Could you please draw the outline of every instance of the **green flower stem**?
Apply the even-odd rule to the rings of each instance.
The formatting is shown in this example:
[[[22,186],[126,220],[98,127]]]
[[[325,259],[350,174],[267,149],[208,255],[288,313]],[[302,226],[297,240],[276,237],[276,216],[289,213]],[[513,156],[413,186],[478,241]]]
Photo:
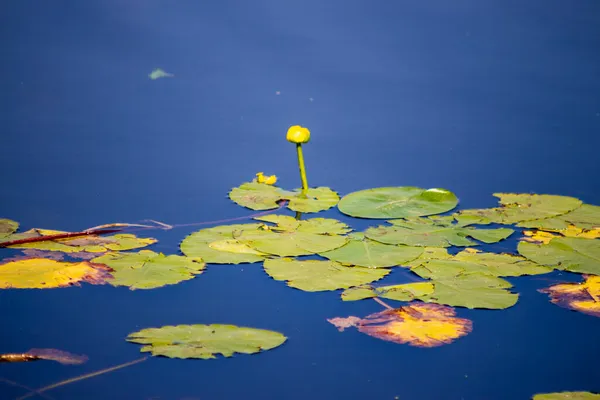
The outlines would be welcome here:
[[[302,149],[301,143],[297,143],[299,144],[296,144],[298,160],[298,164],[299,166],[302,184],[302,195],[306,195],[308,190],[308,186],[306,173],[303,154]]]

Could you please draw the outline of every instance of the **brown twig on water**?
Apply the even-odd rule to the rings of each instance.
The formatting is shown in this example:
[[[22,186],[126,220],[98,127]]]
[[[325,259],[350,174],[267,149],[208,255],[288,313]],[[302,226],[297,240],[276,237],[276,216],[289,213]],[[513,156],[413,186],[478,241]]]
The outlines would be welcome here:
[[[0,242],[0,248],[8,247],[16,245],[39,242],[46,241],[50,241],[60,239],[65,239],[86,236],[92,236],[104,234],[114,233],[122,231],[122,229],[92,229],[94,230],[89,230],[77,232],[68,232],[57,234],[48,235],[44,235],[8,241],[4,242]]]
[[[378,298],[377,297],[373,297],[372,299],[381,305],[388,309],[392,309],[394,308],[390,306]]]

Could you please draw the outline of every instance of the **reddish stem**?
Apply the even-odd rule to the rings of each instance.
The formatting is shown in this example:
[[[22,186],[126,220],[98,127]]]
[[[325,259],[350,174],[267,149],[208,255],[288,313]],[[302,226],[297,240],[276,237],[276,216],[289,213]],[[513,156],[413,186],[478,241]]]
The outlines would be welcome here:
[[[123,229],[93,229],[91,230],[76,232],[71,232],[49,235],[40,236],[21,239],[13,240],[12,241],[0,242],[0,248],[8,247],[15,245],[53,240],[60,239],[79,237],[83,236],[105,234],[119,232]]]

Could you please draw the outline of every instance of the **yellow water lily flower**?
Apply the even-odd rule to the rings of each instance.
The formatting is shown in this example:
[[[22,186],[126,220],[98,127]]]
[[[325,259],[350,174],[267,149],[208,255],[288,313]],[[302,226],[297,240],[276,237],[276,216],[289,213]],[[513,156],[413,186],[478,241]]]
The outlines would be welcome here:
[[[256,174],[256,181],[259,183],[264,183],[268,185],[272,185],[276,183],[277,179],[276,175],[266,176],[265,176],[263,172],[260,172]]]
[[[307,143],[310,139],[310,131],[306,128],[299,125],[295,125],[288,128],[286,139],[290,142],[298,144]]]

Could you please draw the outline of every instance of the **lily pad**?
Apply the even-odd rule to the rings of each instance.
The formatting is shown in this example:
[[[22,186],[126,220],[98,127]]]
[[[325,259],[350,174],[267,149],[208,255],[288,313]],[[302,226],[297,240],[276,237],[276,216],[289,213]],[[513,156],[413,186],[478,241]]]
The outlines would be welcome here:
[[[361,332],[376,338],[400,344],[407,344],[417,347],[436,347],[451,343],[455,340],[466,335],[472,331],[472,321],[462,318],[456,318],[454,308],[431,304],[414,304],[395,309],[390,309],[370,315],[362,319],[356,317],[338,318],[327,320],[341,330],[353,325]]]
[[[522,227],[542,229],[561,233],[573,226],[579,229],[586,230],[592,230],[596,228],[600,228],[600,206],[584,204],[572,211],[553,218],[539,219],[520,223],[516,226]]]
[[[395,285],[391,285],[376,287],[366,285],[350,288],[344,291],[341,296],[343,301],[353,301],[376,297],[384,298],[393,300],[409,302],[434,292],[434,287],[433,283],[429,281],[417,282]]]
[[[89,253],[103,253],[109,251],[122,251],[140,248],[148,246],[157,242],[155,238],[139,238],[132,234],[115,234],[117,235],[105,236],[90,235],[86,236],[51,240],[13,245],[9,248],[32,249],[70,253],[88,252]],[[60,231],[41,229],[32,229],[22,233],[11,235],[9,240],[15,240],[52,235],[67,233]]]
[[[126,286],[133,290],[136,289],[152,289],[168,285],[176,284],[186,280],[193,279],[196,275],[201,274],[206,265],[200,260],[177,255],[165,255],[161,253],[157,253],[147,250],[142,250],[136,253],[108,253],[100,257],[93,259],[92,262],[106,265],[113,269],[112,275],[113,279],[107,282],[114,286]]]
[[[331,260],[346,264],[371,268],[378,268],[391,267],[403,264],[420,256],[423,252],[423,248],[419,247],[388,245],[367,238],[362,234],[358,234],[349,235],[349,242],[343,246],[327,252],[320,253],[321,256]]]
[[[552,393],[538,394],[534,395],[533,400],[600,400],[600,394],[594,394],[590,392],[580,392],[560,392]]]
[[[292,256],[309,255],[328,251],[343,246],[348,241],[347,237],[338,235],[350,230],[346,225],[337,220],[320,218],[316,218],[300,221],[288,216],[276,216],[256,218],[264,221],[275,222],[278,226],[263,226],[257,231],[245,231],[235,240],[259,252],[279,256]]]
[[[504,239],[511,235],[514,231],[508,228],[486,229],[480,229],[472,227],[466,227],[454,224],[449,219],[407,218],[409,219],[391,220],[389,221],[393,226],[382,226],[369,228],[365,231],[365,235],[369,238],[387,244],[400,244],[412,246],[442,247],[459,246],[469,246],[478,244],[467,237],[470,237],[486,243],[494,243]]]
[[[126,340],[134,343],[143,344],[140,352],[149,352],[154,356],[162,356],[171,358],[190,359],[214,359],[216,355],[220,354],[226,357],[232,357],[235,353],[250,354],[257,353],[275,348],[283,344],[288,339],[282,334],[275,331],[221,324],[203,325],[189,325],[165,326],[158,328],[148,328],[129,334]]]
[[[241,206],[249,208],[253,210],[264,210],[275,209],[279,207],[279,202],[283,200],[289,200],[287,208],[297,212],[312,213],[326,210],[336,205],[339,200],[338,194],[329,188],[325,187],[309,188],[305,196],[302,194],[300,189],[289,191],[264,183],[259,183],[255,181],[244,183],[238,187],[231,190],[229,194],[230,199]]]
[[[548,288],[539,290],[540,292],[549,294],[552,303],[559,305],[561,307],[570,309],[600,318],[600,276],[591,276],[583,276],[587,279],[582,283],[566,283],[554,285]]]
[[[32,258],[9,262],[0,265],[0,289],[41,289],[63,287],[77,285],[81,282],[86,282],[94,284],[103,284],[110,276],[106,270],[101,268],[86,261],[80,262],[66,262],[49,259],[37,258]]]
[[[389,270],[381,269],[372,269],[360,267],[348,267],[334,261],[314,260],[297,260],[289,258],[280,258],[276,259],[269,259],[264,262],[264,268],[268,275],[276,280],[283,281],[287,281],[288,286],[309,292],[324,291],[330,291],[339,289],[343,289],[368,283],[378,280],[389,274]]]
[[[463,210],[454,215],[459,222],[467,221],[470,224],[476,223],[481,224],[498,223],[505,224],[512,224],[535,220],[555,217],[567,213],[576,209],[582,205],[582,201],[576,198],[565,196],[549,195],[527,194],[501,193],[495,193],[494,196],[499,198],[501,207],[485,209],[475,209]]]
[[[507,254],[500,254],[477,251],[469,248],[462,251],[453,256],[443,258],[438,260],[433,259],[411,262],[412,271],[425,278],[438,278],[442,276],[456,276],[460,274],[480,273],[498,277],[512,277],[526,275],[538,275],[552,272],[553,268],[540,265],[523,257]]]
[[[353,192],[343,197],[339,202],[338,207],[341,212],[354,217],[379,219],[398,218],[432,215],[446,212],[456,207],[458,199],[454,193],[444,189],[424,189],[416,187],[383,187]]]
[[[255,223],[253,224],[238,224],[218,226],[201,230],[193,233],[185,238],[182,242],[180,246],[181,251],[187,256],[193,258],[201,258],[205,263],[224,264],[229,264],[252,263],[262,261],[266,258],[264,255],[242,243],[237,242],[237,238],[246,233],[246,237],[254,234],[258,234],[263,224]]]
[[[529,243],[524,241],[519,243],[518,248],[518,252],[525,257],[539,264],[555,268],[561,270],[566,270],[572,272],[600,275],[600,241],[582,238],[562,237],[558,237],[553,239],[546,244]]]
[[[6,240],[5,238],[16,232],[19,226],[19,223],[15,221],[8,219],[0,219],[0,241],[2,241]]]

